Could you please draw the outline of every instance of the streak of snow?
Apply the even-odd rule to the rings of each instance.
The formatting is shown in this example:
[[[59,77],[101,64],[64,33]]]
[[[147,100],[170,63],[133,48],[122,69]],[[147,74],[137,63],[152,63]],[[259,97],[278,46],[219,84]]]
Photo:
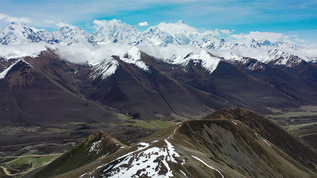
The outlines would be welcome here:
[[[235,125],[236,125],[238,124],[234,121],[231,122]]]
[[[181,127],[182,123],[181,125],[181,122],[177,123],[179,124],[179,126],[175,128],[172,134],[168,137],[166,138],[169,139],[175,134],[177,129]]]
[[[263,138],[261,138],[267,145],[271,147],[271,145]]]
[[[222,177],[223,178],[224,178],[223,174],[217,169],[209,165],[199,158],[195,156],[192,155],[193,158],[199,161],[205,165],[206,166],[218,172]]]
[[[263,142],[267,144],[267,145],[271,147],[271,145],[267,142],[269,141],[267,141],[261,136],[256,133],[254,133],[255,135],[260,137]]]
[[[0,73],[0,80],[5,78],[5,77],[7,74],[11,69],[11,68],[19,62],[22,60],[19,60],[17,61],[6,69]]]
[[[187,177],[186,173],[181,170],[179,171],[186,177]]]
[[[180,156],[175,150],[172,144],[165,139],[166,140],[164,140],[167,145],[167,150],[169,154],[170,159],[171,157],[170,161],[177,163],[177,161],[173,158],[176,157],[180,157]]]
[[[82,177],[83,177],[89,173],[85,173],[81,175],[79,176]]]
[[[31,64],[23,59],[20,60],[27,64],[31,67],[34,68]]]

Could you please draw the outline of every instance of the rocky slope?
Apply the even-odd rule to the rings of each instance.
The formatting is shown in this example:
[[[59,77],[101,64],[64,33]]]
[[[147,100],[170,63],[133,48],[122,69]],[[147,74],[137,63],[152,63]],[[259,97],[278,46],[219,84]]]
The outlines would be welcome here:
[[[269,120],[253,112],[243,109],[224,109],[216,112],[203,119],[186,121],[177,124],[171,128],[156,133],[127,148],[122,148],[111,154],[105,154],[89,164],[57,176],[59,177],[119,177],[123,176],[134,177],[156,177],[160,176],[167,177],[312,177],[316,176],[317,153],[277,125]],[[47,171],[38,172],[39,176]],[[68,165],[60,163],[60,167]],[[77,158],[67,157],[70,160]],[[53,171],[54,168],[48,165]]]

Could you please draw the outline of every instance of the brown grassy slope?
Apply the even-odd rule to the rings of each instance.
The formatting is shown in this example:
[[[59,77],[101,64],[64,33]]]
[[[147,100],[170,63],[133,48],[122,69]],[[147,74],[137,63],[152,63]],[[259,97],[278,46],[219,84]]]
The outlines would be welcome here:
[[[173,162],[163,156],[159,159],[166,159],[169,167],[175,177],[184,177],[184,173],[189,177],[221,177],[220,173],[225,177],[292,177],[296,178],[309,177],[316,177],[316,169],[310,165],[316,165],[316,153],[301,143],[297,142],[297,138],[282,130],[269,120],[252,112],[242,109],[230,109],[217,111],[207,119],[185,121],[165,130],[160,131],[140,141],[151,144],[146,149],[157,147],[162,149],[166,149],[165,140],[168,140],[174,147],[179,156],[174,157],[177,162]],[[97,177],[106,172],[112,171],[111,167],[121,163],[115,159],[139,148],[135,145],[121,150],[109,156],[107,156],[82,167],[62,175],[61,177],[77,177],[81,175]],[[135,165],[132,160],[126,164],[122,165],[122,170]],[[131,153],[137,160],[143,150]],[[269,139],[267,135],[272,132],[280,135]],[[283,142],[289,143],[298,143],[292,147],[284,146]],[[301,149],[311,153],[310,158],[303,152],[295,152]],[[141,175],[142,169],[135,173]],[[204,163],[196,159],[195,157],[201,159]],[[157,155],[153,153],[147,157]],[[281,143],[275,146],[274,142]],[[249,121],[249,125],[245,124],[246,121]],[[162,170],[159,166],[157,171]],[[291,153],[294,148],[295,153]],[[297,157],[301,157],[300,161]]]
[[[315,151],[310,147],[302,142],[296,137],[287,132],[287,131],[272,121],[258,114],[245,109],[236,108],[234,109],[226,109],[220,110],[204,118],[207,119],[217,119],[222,118],[220,119],[238,120],[246,125],[255,132],[259,134],[276,146],[284,152],[302,164],[310,168],[311,169],[316,171],[315,167],[317,162],[317,155]]]

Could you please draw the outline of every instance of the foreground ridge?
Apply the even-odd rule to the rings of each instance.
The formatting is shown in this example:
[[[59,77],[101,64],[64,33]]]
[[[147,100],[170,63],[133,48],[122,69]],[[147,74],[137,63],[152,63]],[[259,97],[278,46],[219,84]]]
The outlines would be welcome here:
[[[312,177],[316,176],[316,167],[317,154],[303,143],[283,129],[267,119],[253,112],[243,109],[236,108],[220,110],[200,120],[190,120],[179,123],[168,129],[160,131],[128,147],[122,147],[114,153],[103,155],[90,164],[60,175],[58,177],[89,177],[93,176],[98,177],[116,177],[125,176],[148,177],[219,177],[245,177],[274,177],[278,176],[289,177]]]

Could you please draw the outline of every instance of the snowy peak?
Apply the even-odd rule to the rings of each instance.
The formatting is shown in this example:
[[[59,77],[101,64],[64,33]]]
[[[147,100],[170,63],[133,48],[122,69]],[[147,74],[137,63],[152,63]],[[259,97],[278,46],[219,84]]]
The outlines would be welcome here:
[[[298,57],[298,56],[281,51],[277,49],[272,49],[274,50],[270,50],[267,54],[264,61],[265,63],[269,63],[271,62],[275,64],[273,65],[285,65],[287,67],[294,67],[299,64],[303,60]]]
[[[191,43],[193,40],[194,32],[195,34],[198,30],[194,28],[189,26],[180,20],[179,22],[175,23],[167,23],[163,22],[157,25],[158,26],[152,26],[142,34],[147,38],[148,41],[156,46],[166,46],[169,44],[183,45],[187,45]]]
[[[88,44],[101,45],[117,43],[128,45],[137,45],[145,42],[156,47],[165,47],[170,44],[181,46],[188,46],[196,48],[219,49],[237,49],[260,48],[266,47],[283,48],[295,49],[299,47],[294,44],[289,42],[273,41],[266,40],[248,39],[247,41],[239,43],[231,42],[216,36],[218,34],[214,31],[210,31],[200,32],[195,28],[188,25],[181,21],[174,23],[167,23],[163,22],[155,26],[153,26],[144,32],[139,31],[130,25],[123,23],[119,20],[114,19],[108,21],[104,20],[100,21],[96,20],[94,22],[97,28],[97,30],[91,35],[79,27],[65,24],[57,31],[51,32],[44,30],[38,30],[34,28],[14,22],[3,28],[0,32],[0,44],[7,45],[17,45],[31,43],[37,43],[42,41],[51,44],[59,43],[68,45],[79,44],[87,45]]]
[[[14,22],[12,22],[12,23],[5,27],[1,29],[0,34],[0,44],[5,45],[17,45],[29,43],[36,43],[41,41],[41,40],[36,33],[38,30],[27,25],[22,24]]]
[[[191,60],[195,65],[200,63],[204,69],[206,69],[210,74],[216,69],[218,65],[221,60],[219,57],[214,56],[204,49],[198,49],[190,53],[184,58],[185,60],[185,62],[183,64],[187,65]]]
[[[63,26],[57,31],[53,32],[53,33],[55,40],[56,43],[62,43],[67,45],[78,44],[88,44],[89,34],[84,30],[78,27],[72,26]]]
[[[150,27],[159,30],[163,32],[168,33],[172,35],[183,34],[191,34],[198,31],[197,29],[189,26],[182,21],[178,21],[177,23],[167,23],[163,22],[157,25],[158,26]]]
[[[111,58],[103,60],[102,62],[93,66],[93,71],[91,75],[90,74],[91,78],[95,79],[101,76],[102,79],[105,79],[109,77],[115,73],[119,66],[120,65],[118,61],[112,57]],[[134,65],[139,68],[147,72],[150,72],[149,67],[149,66],[142,61],[141,57],[141,53],[140,49],[134,46],[125,54],[119,56],[122,61],[126,63]]]
[[[90,77],[94,79],[98,78],[100,75],[102,79],[105,79],[114,74],[119,66],[119,64],[115,59],[111,58],[110,59],[106,59],[100,63],[94,66],[93,67],[93,71]]]
[[[271,47],[285,49],[285,48],[290,49],[297,49],[300,47],[295,44],[290,42],[278,41],[274,41],[274,42],[267,39],[262,40],[252,39],[247,39],[246,41],[242,42],[238,45],[240,49],[241,48],[256,48]]]
[[[45,42],[50,44],[59,43],[69,45],[81,43],[79,44],[87,44],[88,42],[89,34],[81,28],[73,26],[65,26],[61,27],[58,31],[50,32],[46,30],[39,30],[24,24],[14,22],[3,28],[0,32],[0,44],[5,45],[21,45],[33,43]]]
[[[120,57],[121,60],[127,63],[132,64],[133,64],[138,67],[145,71],[148,71],[149,73],[149,69],[148,65],[147,65],[142,61],[141,57],[141,53],[140,49],[134,46],[134,47],[131,48],[128,52],[128,53],[123,56]]]
[[[96,44],[101,44],[118,43],[122,43],[132,45],[138,44],[138,43],[141,39],[141,33],[135,28],[125,23],[121,23],[121,21],[117,20],[113,19],[115,20],[105,21],[99,22],[99,27],[96,32],[93,33],[90,38],[91,41]]]

